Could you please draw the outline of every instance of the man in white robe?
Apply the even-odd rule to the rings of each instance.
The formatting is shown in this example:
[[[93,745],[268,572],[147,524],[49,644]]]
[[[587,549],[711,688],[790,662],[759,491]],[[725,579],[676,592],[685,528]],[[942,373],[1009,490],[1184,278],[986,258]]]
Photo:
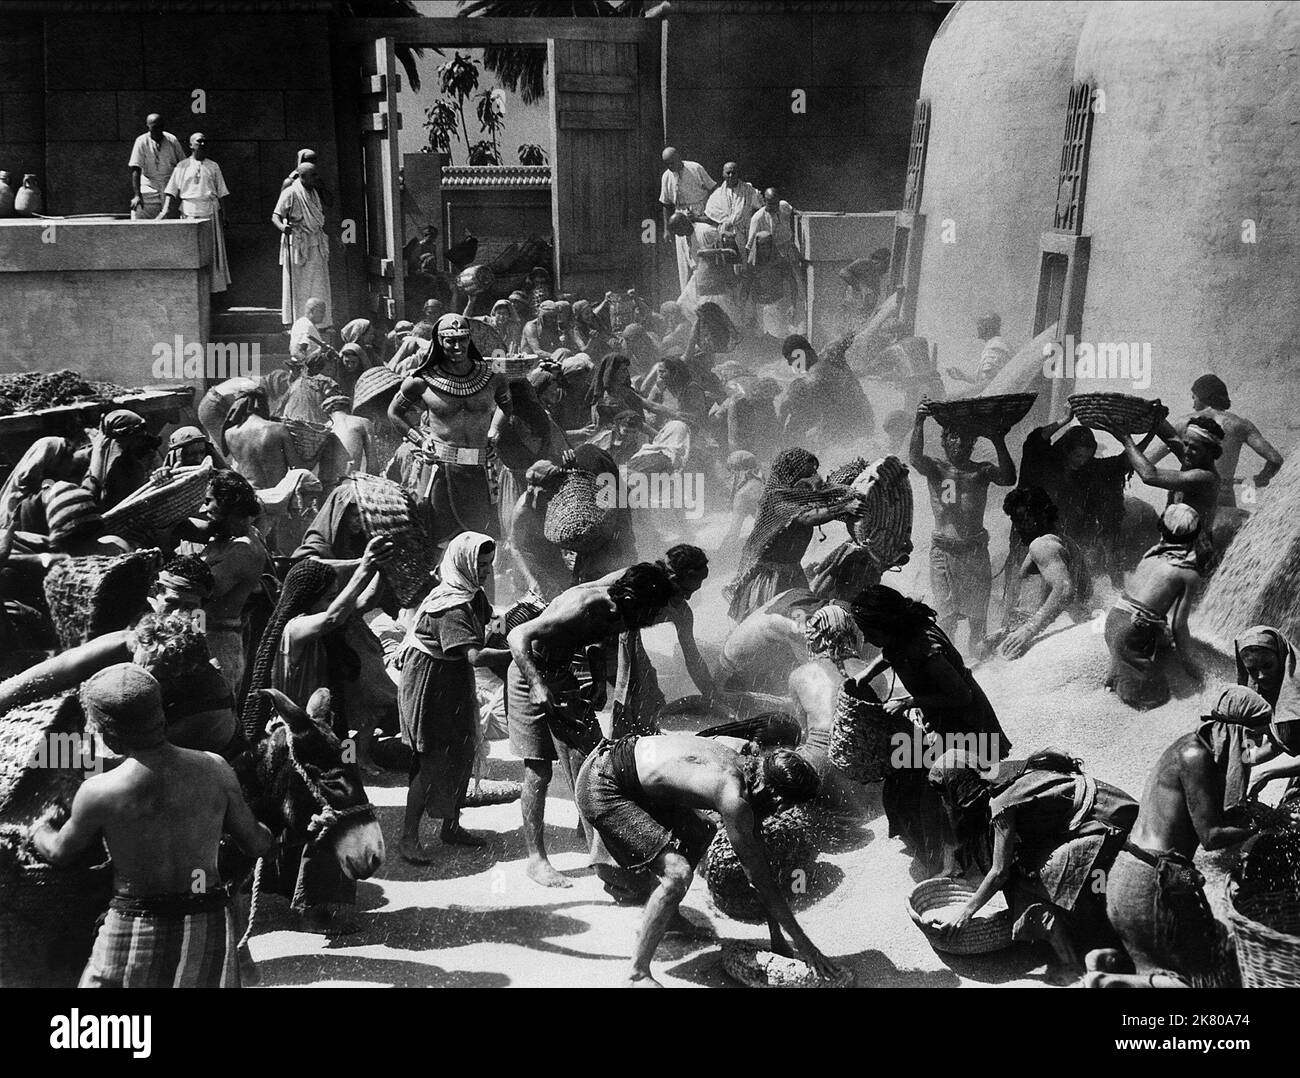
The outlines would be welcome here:
[[[792,206],[780,197],[775,188],[768,188],[763,193],[764,205],[751,217],[747,241],[747,258],[754,271],[754,301],[760,313],[763,332],[779,339],[789,334],[802,331],[806,309],[806,299],[801,254],[796,244],[795,216]]]
[[[231,281],[224,237],[222,200],[230,194],[219,166],[206,156],[206,139],[202,133],[194,133],[190,139],[191,155],[175,167],[165,189],[166,202],[162,216],[170,216],[178,204],[182,217],[211,220],[214,233],[214,260],[212,268],[210,290],[213,294],[225,292]]]
[[[723,183],[713,190],[707,201],[705,215],[717,225],[723,245],[730,241],[739,250],[743,250],[747,244],[750,221],[754,213],[762,207],[763,203],[758,191],[747,181],[740,180],[736,162],[726,162],[722,168]]]
[[[146,131],[135,140],[128,163],[132,188],[131,214],[133,219],[148,220],[157,218],[163,213],[164,191],[176,166],[185,159],[185,151],[176,136],[164,130],[161,115],[152,112],[146,119]]]
[[[663,151],[662,159],[666,167],[661,180],[660,202],[664,209],[665,235],[675,240],[680,289],[685,290],[694,266],[694,252],[699,248],[695,232],[685,236],[674,236],[667,228],[673,214],[679,211],[686,213],[696,225],[711,226],[704,214],[708,197],[717,185],[698,162],[683,160],[675,148],[669,147]]]
[[[329,267],[329,245],[322,202],[317,186],[319,179],[318,167],[308,160],[298,165],[296,179],[282,190],[272,214],[272,221],[281,232],[280,261],[282,268],[282,321],[287,327],[304,315],[308,298],[319,298],[325,305],[324,319],[316,323],[324,328],[332,325]]]

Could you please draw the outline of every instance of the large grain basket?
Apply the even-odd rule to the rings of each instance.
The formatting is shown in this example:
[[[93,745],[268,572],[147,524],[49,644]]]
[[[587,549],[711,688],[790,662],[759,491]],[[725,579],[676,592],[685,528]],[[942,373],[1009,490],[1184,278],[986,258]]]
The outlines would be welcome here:
[[[1104,426],[1113,427],[1131,435],[1144,434],[1150,431],[1156,423],[1156,410],[1160,405],[1160,400],[1150,400],[1126,394],[1109,392],[1073,393],[1068,399],[1074,416],[1083,425],[1094,429]]]
[[[399,484],[378,476],[359,473],[349,477],[354,484],[358,508],[363,528],[368,538],[380,535],[389,537],[394,543],[395,555],[381,567],[381,573],[403,606],[413,606],[429,591],[438,562],[437,552],[414,509],[410,496]]]
[[[947,401],[932,401],[930,405],[931,414],[942,427],[966,435],[1004,435],[1027,415],[1038,396],[1035,392],[951,399]]]
[[[14,707],[0,716],[0,825],[27,827],[54,805],[68,806],[83,778],[86,759],[82,754],[84,718],[77,696],[74,692]]]
[[[570,470],[548,505],[544,523],[544,537],[550,542],[564,549],[579,553],[595,550],[607,543],[617,529],[616,507],[601,505],[599,482],[595,475],[581,470]]]
[[[1242,985],[1247,988],[1300,987],[1300,896],[1292,889],[1272,891],[1249,888],[1234,881],[1228,884],[1228,920],[1234,938]]]
[[[912,891],[907,902],[908,914],[936,951],[964,955],[989,953],[1009,947],[1012,941],[1012,920],[1010,912],[1000,894],[996,894],[971,919],[963,929],[951,936],[942,936],[924,920],[925,913],[965,905],[977,888],[964,880],[942,877],[921,882]]]
[[[837,701],[836,712],[827,755],[831,763],[849,778],[861,783],[879,782],[883,780],[889,769],[890,745],[890,730],[884,708],[878,701],[862,699],[841,689]]]
[[[354,386],[352,409],[354,414],[373,418],[382,413],[386,413],[391,402],[402,381],[401,376],[387,366],[370,367],[359,375]]]
[[[854,538],[872,551],[883,568],[890,568],[906,561],[912,550],[913,496],[907,467],[896,457],[888,455],[862,471],[852,484],[852,489],[865,496],[865,512],[852,523]]]
[[[488,360],[489,367],[496,373],[511,378],[524,378],[539,363],[539,357],[532,354],[520,354],[494,354]]]
[[[749,923],[760,923],[766,920],[766,912],[758,895],[751,886],[725,830],[720,830],[710,845],[704,870],[704,875],[712,900],[720,912],[736,920]],[[811,876],[818,856],[815,834],[805,805],[765,819],[760,828],[772,875],[779,883],[789,881],[793,872],[802,870],[807,878]]]
[[[200,466],[171,469],[167,478],[161,480],[157,473],[143,485],[104,514],[105,532],[140,541],[151,541],[157,532],[166,531],[198,513],[203,504],[208,486],[214,470],[210,460],[205,460]]]
[[[75,988],[92,950],[98,917],[106,910],[112,895],[112,868],[106,863],[91,867],[57,867],[29,863],[18,855],[11,841],[0,844],[0,940],[0,988]]]
[[[124,628],[146,609],[148,592],[156,580],[161,561],[161,551],[153,549],[115,556],[95,556],[74,558],[55,564],[45,576],[44,592],[57,633],[64,648],[71,648],[102,634]]]
[[[294,418],[286,418],[281,420],[286,428],[300,455],[308,465],[315,465],[319,460],[326,441],[332,433],[331,428],[327,425]]]

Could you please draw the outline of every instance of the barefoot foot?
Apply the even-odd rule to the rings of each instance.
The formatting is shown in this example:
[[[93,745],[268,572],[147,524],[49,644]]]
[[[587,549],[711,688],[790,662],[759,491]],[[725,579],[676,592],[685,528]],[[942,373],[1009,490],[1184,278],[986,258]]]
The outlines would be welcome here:
[[[528,877],[541,886],[555,888],[568,888],[572,886],[571,882],[559,873],[549,861],[545,859],[530,861],[526,870]]]

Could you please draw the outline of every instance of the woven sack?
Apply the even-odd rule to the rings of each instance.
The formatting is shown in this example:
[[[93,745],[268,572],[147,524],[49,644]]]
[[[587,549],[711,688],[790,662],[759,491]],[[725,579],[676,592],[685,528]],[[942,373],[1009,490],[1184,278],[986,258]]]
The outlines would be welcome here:
[[[617,527],[616,510],[615,506],[603,506],[598,503],[598,479],[591,472],[571,469],[548,505],[544,522],[543,535],[548,541],[566,550],[582,553],[598,549],[611,539]]]

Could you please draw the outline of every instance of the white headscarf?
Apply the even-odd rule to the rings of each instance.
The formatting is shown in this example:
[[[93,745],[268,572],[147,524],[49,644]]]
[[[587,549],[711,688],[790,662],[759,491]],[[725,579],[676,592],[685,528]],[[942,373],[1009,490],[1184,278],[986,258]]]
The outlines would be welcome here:
[[[440,580],[420,605],[417,615],[438,614],[470,602],[481,589],[477,567],[478,557],[484,546],[496,543],[489,535],[475,532],[463,532],[452,538],[443,554],[439,570]]]

